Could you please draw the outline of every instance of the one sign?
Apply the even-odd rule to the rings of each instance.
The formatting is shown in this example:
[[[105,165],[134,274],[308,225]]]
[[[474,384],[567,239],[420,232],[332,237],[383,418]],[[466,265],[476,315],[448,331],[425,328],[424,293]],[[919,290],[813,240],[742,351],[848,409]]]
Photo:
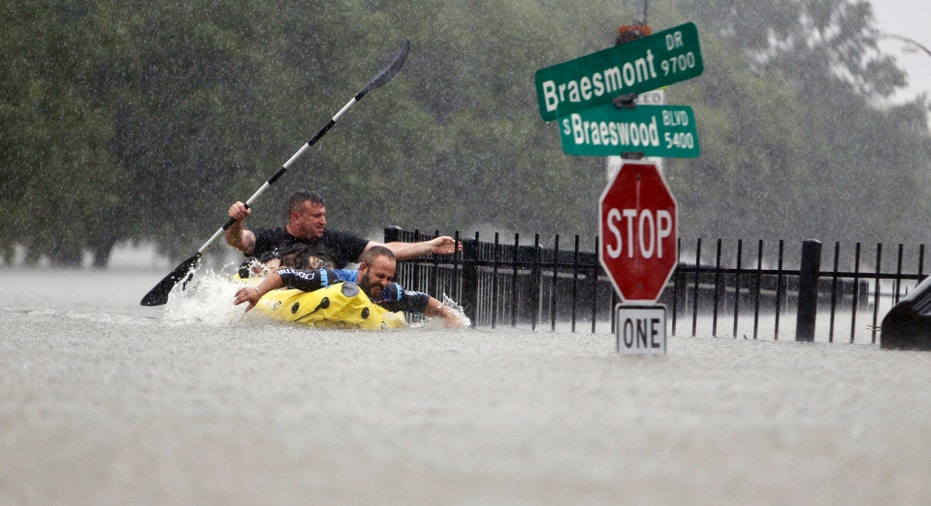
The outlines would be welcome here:
[[[677,227],[676,202],[654,162],[642,160],[623,160],[620,170],[608,184],[600,198],[600,234],[599,259],[622,300],[626,302],[655,303],[677,265]]]
[[[700,151],[694,113],[691,107],[666,105],[644,105],[631,108],[618,108],[611,103],[564,116],[559,119],[560,132],[564,153],[572,155],[609,156],[629,152],[640,152],[646,156],[691,158],[699,156]]]
[[[634,306],[619,304],[615,306],[616,316],[616,324],[615,329],[617,344],[617,352],[623,354],[649,354],[666,355],[666,309],[665,305],[643,306]]]
[[[651,90],[700,75],[703,68],[697,29],[694,23],[687,23],[652,35],[619,45],[566,62],[538,70],[534,76],[541,116],[545,122],[568,114],[611,102],[614,97]]]

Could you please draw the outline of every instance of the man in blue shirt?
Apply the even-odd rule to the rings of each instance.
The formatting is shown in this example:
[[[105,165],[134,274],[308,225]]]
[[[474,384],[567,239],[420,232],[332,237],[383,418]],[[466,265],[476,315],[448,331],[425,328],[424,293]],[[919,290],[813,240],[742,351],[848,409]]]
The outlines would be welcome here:
[[[246,287],[237,291],[234,302],[236,305],[248,302],[247,311],[251,310],[266,292],[284,286],[307,291],[311,291],[342,282],[355,282],[372,302],[392,311],[402,311],[423,314],[428,317],[443,318],[445,326],[449,328],[463,327],[464,323],[459,314],[433,297],[422,292],[405,290],[393,280],[396,269],[396,258],[393,252],[385,246],[376,245],[371,247],[363,253],[358,270],[335,269],[320,268],[304,270],[287,268],[269,272],[266,278],[256,287]]]

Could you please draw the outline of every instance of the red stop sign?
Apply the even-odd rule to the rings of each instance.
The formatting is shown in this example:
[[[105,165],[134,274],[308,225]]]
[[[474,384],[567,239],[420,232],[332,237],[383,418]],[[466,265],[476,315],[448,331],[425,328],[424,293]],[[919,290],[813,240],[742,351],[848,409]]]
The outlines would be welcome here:
[[[677,234],[676,203],[655,163],[642,160],[624,160],[615,177],[610,181],[600,197],[600,229],[601,245],[599,251],[599,259],[623,301],[655,303],[677,265]]]

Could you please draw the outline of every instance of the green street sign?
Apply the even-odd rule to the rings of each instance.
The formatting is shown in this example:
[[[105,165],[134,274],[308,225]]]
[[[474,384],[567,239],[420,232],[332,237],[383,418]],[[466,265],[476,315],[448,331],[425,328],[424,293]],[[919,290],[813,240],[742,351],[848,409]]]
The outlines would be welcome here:
[[[647,156],[689,158],[699,157],[700,151],[694,113],[691,107],[671,105],[642,105],[632,108],[618,108],[612,103],[559,117],[559,127],[564,153],[571,155],[608,156],[619,155],[625,152],[640,152]]]
[[[649,36],[619,45],[566,62],[538,70],[534,76],[541,116],[544,121],[550,121],[569,114],[611,102],[617,96],[648,91],[700,75],[704,71],[696,24],[690,22]]]

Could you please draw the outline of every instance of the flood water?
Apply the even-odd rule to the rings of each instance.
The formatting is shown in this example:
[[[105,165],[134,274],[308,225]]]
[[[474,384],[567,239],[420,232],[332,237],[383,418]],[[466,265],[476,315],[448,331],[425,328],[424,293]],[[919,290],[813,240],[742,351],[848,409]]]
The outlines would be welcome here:
[[[928,504],[931,499],[931,353],[880,350],[876,345],[671,336],[666,357],[617,356],[613,335],[542,330],[417,328],[383,332],[326,331],[277,325],[244,315],[231,305],[232,293],[221,282],[156,309],[138,306],[139,299],[168,271],[27,271],[0,267],[0,504],[898,504]]]

